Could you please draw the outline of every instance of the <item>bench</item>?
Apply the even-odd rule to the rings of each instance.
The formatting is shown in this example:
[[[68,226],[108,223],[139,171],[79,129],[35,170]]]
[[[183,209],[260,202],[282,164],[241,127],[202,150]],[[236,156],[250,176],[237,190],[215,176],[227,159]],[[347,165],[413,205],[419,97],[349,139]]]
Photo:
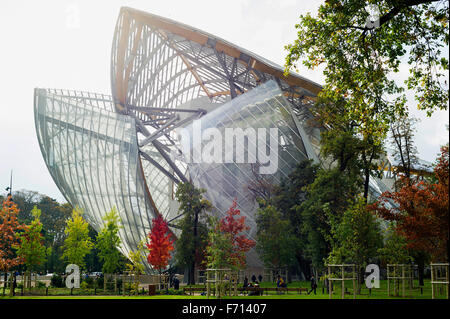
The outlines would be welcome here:
[[[308,291],[308,289],[307,288],[297,287],[277,287],[275,288],[267,288],[271,291],[282,292],[287,292],[285,293],[292,292],[296,292],[301,295],[303,290],[306,294]]]
[[[185,287],[183,288],[183,292],[185,295],[188,291],[190,296],[194,292],[204,292],[208,289],[205,287]]]
[[[240,287],[242,288],[238,288],[238,291],[245,292],[256,291],[261,292],[261,296],[264,291],[268,296],[268,292],[287,292],[285,293],[292,292],[296,292],[300,294],[302,294],[303,290],[306,294],[308,290],[307,288],[297,287],[265,287],[267,288],[259,287],[248,287],[244,288]]]
[[[238,286],[237,291],[244,293],[255,292],[260,293],[257,295],[263,295],[264,291],[268,296],[268,292],[296,292],[301,295],[303,290],[306,294],[308,290],[307,288],[297,287],[265,287],[267,288],[261,287],[239,287]],[[185,287],[184,286],[183,291],[186,295],[188,292],[190,296],[191,295],[195,292],[204,292],[208,289],[205,287]]]

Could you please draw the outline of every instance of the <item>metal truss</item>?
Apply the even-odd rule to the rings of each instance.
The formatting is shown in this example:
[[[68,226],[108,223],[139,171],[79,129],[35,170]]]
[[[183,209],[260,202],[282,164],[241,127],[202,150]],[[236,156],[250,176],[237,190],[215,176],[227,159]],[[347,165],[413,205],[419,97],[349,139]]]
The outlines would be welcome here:
[[[306,106],[320,90],[320,86],[297,75],[283,76],[283,69],[260,57],[218,38],[204,32],[158,16],[128,8],[122,8],[116,26],[112,49],[111,76],[112,92],[117,112],[134,117],[138,126],[140,155],[145,164],[146,179],[150,196],[159,198],[163,207],[157,207],[166,218],[174,218],[175,212],[171,212],[169,206],[161,198],[172,201],[177,182],[189,180],[186,176],[186,167],[181,163],[174,163],[168,154],[179,146],[172,130],[206,114],[201,108],[183,109],[183,105],[202,97],[207,97],[212,105],[218,106],[270,80],[275,80],[297,114],[310,114]],[[155,161],[155,153],[151,155],[145,150],[150,146],[156,153],[160,161]],[[177,115],[181,112],[192,112],[191,116],[182,119]],[[317,136],[318,132],[312,129],[308,135]],[[166,188],[161,189],[157,184],[164,183],[171,191]]]
[[[119,234],[122,241],[121,250],[126,255],[137,247],[150,231],[152,218],[161,214],[167,221],[174,235],[179,233],[175,222],[180,216],[174,194],[179,183],[188,181],[207,190],[205,195],[213,204],[218,214],[224,214],[235,197],[249,227],[248,236],[254,237],[256,229],[254,214],[257,208],[255,201],[241,188],[252,179],[253,164],[232,163],[222,164],[188,164],[181,158],[173,158],[171,154],[182,154],[175,130],[182,127],[189,127],[196,118],[221,130],[225,127],[279,128],[279,171],[270,177],[275,181],[288,177],[290,171],[300,160],[311,159],[318,162],[320,132],[324,129],[315,124],[311,109],[321,86],[296,74],[284,75],[283,68],[259,56],[205,32],[168,19],[129,8],[121,8],[115,29],[111,54],[111,84],[112,96],[76,91],[35,89],[35,118],[37,135],[45,162],[55,182],[69,203],[83,209],[90,224],[98,231],[104,226],[103,214],[116,206],[123,226]],[[370,179],[371,192],[379,194],[387,188],[380,180]],[[248,256],[251,266],[262,265],[253,249]],[[218,111],[219,117],[210,116],[210,111]],[[147,262],[143,263],[151,273]]]

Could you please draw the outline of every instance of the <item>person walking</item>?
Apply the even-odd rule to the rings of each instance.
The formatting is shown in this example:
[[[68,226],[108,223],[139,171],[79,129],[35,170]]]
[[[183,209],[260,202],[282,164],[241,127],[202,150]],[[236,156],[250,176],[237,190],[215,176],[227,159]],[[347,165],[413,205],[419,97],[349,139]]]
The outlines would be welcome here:
[[[175,276],[173,280],[173,286],[175,290],[179,290],[179,286],[180,282],[177,276]]]
[[[316,291],[317,285],[316,280],[314,276],[315,275],[312,275],[310,280],[311,284],[311,289],[308,293],[308,296],[313,290],[315,295],[316,295]]]

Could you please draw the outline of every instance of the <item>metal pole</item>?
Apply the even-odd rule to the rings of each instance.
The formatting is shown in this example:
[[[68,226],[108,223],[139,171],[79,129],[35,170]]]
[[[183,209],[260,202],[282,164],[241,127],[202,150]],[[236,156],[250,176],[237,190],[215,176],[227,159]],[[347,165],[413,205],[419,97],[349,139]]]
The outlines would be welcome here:
[[[432,293],[432,299],[435,299],[434,280],[435,282],[434,270],[434,266],[435,265],[431,264],[431,277]]]
[[[400,266],[402,267],[402,297],[405,297],[405,265]]]
[[[390,274],[389,269],[390,271],[390,267],[391,266],[387,265],[387,284],[388,296],[390,296]]]
[[[332,289],[331,272],[331,268],[332,267],[328,266],[328,281],[329,299],[332,299]]]
[[[345,290],[344,286],[345,288],[344,277],[344,267],[345,266],[341,265],[341,274],[342,278],[341,285],[341,298],[344,299],[345,299]]]
[[[353,265],[353,270],[352,268],[353,272],[352,274],[353,280],[352,278],[353,284],[353,299],[356,299],[356,280],[355,265]]]
[[[206,272],[207,278],[206,276],[207,282],[206,280],[207,284],[207,299],[209,299],[210,293],[210,272],[207,268]]]
[[[448,264],[445,266],[444,267],[446,271],[446,298],[449,299],[449,266]]]

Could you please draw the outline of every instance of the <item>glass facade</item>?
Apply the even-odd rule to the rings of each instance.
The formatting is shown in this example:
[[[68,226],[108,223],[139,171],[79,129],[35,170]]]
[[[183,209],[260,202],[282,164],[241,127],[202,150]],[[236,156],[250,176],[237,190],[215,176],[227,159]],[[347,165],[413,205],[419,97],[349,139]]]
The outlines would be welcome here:
[[[116,206],[123,226],[119,234],[122,240],[121,251],[127,255],[150,231],[152,218],[160,214],[170,223],[172,232],[179,235],[174,222],[180,215],[174,195],[179,182],[191,180],[195,185],[206,189],[206,196],[215,206],[214,213],[220,216],[226,212],[235,198],[250,228],[248,235],[254,239],[256,232],[255,216],[257,205],[247,186],[260,177],[257,172],[267,164],[258,157],[254,162],[248,160],[249,150],[264,150],[266,155],[276,151],[277,170],[263,177],[275,183],[286,177],[299,161],[310,159],[319,164],[320,129],[314,122],[311,110],[316,95],[322,89],[319,85],[296,74],[284,76],[282,68],[259,56],[208,33],[162,17],[129,8],[121,8],[115,29],[111,54],[111,96],[83,92],[42,89],[35,89],[35,118],[37,135],[44,159],[55,182],[69,203],[83,209],[87,221],[97,230],[102,228],[102,215]],[[221,149],[223,155],[235,147],[243,150],[247,157],[247,162],[237,158],[229,162],[197,163],[188,161],[178,134],[183,129],[194,132],[194,123],[200,123],[202,134],[213,128],[223,137],[229,129],[254,130],[256,139],[247,138],[223,143]],[[371,191],[378,195],[386,187],[380,180],[371,179]],[[248,261],[249,266],[262,266],[255,251],[250,251]],[[189,151],[209,146],[207,142],[196,143],[192,137]]]
[[[111,97],[102,95],[68,91],[35,89],[35,121],[37,134],[43,157],[54,180],[69,203],[82,209],[86,220],[99,232],[103,224],[102,215],[115,207],[119,213],[122,227],[119,232],[122,243],[119,249],[127,256],[130,250],[134,250],[150,229],[151,219],[156,216],[145,190],[144,176],[138,152],[134,119],[114,112]]]

